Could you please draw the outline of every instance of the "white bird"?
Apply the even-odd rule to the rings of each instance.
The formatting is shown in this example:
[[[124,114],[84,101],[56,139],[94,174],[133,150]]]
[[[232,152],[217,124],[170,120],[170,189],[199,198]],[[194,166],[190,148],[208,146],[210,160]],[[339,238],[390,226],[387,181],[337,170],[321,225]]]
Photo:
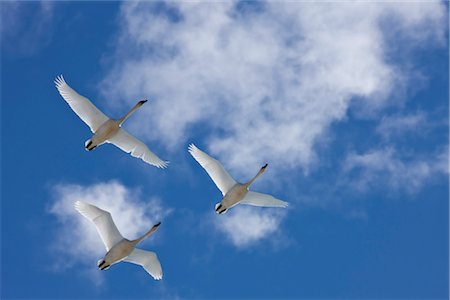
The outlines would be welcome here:
[[[90,151],[102,144],[107,143],[113,144],[134,157],[140,158],[147,163],[155,166],[159,168],[165,168],[168,162],[162,160],[155,154],[141,141],[131,135],[121,127],[122,123],[133,113],[144,104],[148,100],[140,100],[126,115],[119,119],[115,120],[108,117],[102,112],[88,99],[80,95],[66,83],[62,75],[60,75],[55,80],[56,87],[63,98],[77,115],[88,125],[94,134],[91,139],[85,141],[85,149]]]
[[[189,152],[206,171],[211,178],[222,193],[223,197],[220,203],[215,204],[215,209],[217,213],[222,214],[232,207],[238,204],[242,204],[265,207],[287,207],[288,203],[275,198],[273,196],[256,192],[249,191],[249,187],[256,179],[260,175],[265,171],[267,165],[266,163],[251,180],[244,184],[238,183],[231,177],[218,160],[215,159],[199,149],[193,144],[189,144]]]
[[[94,223],[101,238],[106,248],[107,252],[104,258],[100,259],[97,264],[101,270],[106,270],[112,265],[117,263],[123,261],[140,265],[155,279],[158,280],[162,279],[163,274],[161,265],[156,254],[154,252],[142,250],[134,247],[140,242],[156,230],[161,223],[160,222],[152,227],[149,231],[139,238],[134,240],[125,239],[118,230],[112,218],[110,213],[88,203],[77,201],[74,206],[77,211],[85,217]]]

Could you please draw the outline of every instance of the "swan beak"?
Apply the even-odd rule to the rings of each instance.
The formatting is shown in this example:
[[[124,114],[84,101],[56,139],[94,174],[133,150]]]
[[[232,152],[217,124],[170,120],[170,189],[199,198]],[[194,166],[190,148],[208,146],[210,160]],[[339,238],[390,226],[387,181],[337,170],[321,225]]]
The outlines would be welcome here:
[[[156,231],[157,229],[161,224],[161,222],[159,222],[152,227],[152,232]]]
[[[149,100],[142,100],[137,103],[141,106]]]
[[[269,165],[267,163],[260,169],[264,169]]]

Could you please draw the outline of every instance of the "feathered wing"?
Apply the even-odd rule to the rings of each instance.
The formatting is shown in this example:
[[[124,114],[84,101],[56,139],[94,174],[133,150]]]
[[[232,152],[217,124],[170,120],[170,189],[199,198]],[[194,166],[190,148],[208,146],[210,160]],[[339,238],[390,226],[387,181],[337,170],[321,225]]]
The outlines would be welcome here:
[[[112,218],[110,213],[99,208],[95,206],[78,200],[75,204],[75,209],[81,214],[85,217],[93,222],[96,226],[98,232],[107,250],[108,251],[123,238],[116,226]]]
[[[156,253],[135,248],[131,253],[124,261],[140,265],[156,280],[162,279],[163,275],[162,268],[157,256]]]
[[[211,178],[224,196],[236,183],[236,182],[228,173],[224,168],[220,162],[199,149],[193,144],[189,144],[189,152],[206,171]]]
[[[149,164],[153,165],[159,168],[166,168],[168,163],[168,162],[162,160],[147,147],[144,143],[133,136],[126,131],[121,127],[118,132],[108,139],[107,143],[108,142],[113,144],[122,150],[130,154],[134,157],[140,158],[145,162]]]
[[[266,207],[282,207],[284,208],[288,206],[288,202],[287,202],[277,199],[270,195],[251,191],[248,191],[248,192],[244,198],[239,203],[239,204],[243,204],[255,206]]]
[[[106,115],[99,110],[89,99],[80,95],[66,83],[62,75],[60,75],[55,79],[55,83],[56,87],[63,98],[69,105],[72,109],[90,128],[93,133],[96,132],[99,127],[109,119]]]

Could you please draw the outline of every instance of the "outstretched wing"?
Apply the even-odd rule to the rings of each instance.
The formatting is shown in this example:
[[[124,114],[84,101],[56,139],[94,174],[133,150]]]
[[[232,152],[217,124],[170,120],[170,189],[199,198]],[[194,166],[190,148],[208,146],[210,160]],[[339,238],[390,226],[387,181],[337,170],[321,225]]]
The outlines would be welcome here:
[[[108,142],[113,144],[122,150],[128,153],[131,153],[132,156],[142,159],[146,163],[153,165],[159,168],[166,168],[168,163],[168,162],[162,160],[155,154],[142,142],[130,134],[121,127],[118,132],[114,135],[108,139]]]
[[[273,197],[273,196],[266,194],[250,191],[248,191],[248,192],[244,198],[244,199],[239,202],[239,204],[243,204],[255,206],[268,207],[282,207],[284,208],[288,206],[288,202],[282,201]]]
[[[93,222],[96,226],[98,232],[107,250],[108,251],[123,238],[115,225],[110,213],[99,208],[95,206],[78,200],[75,204],[75,209],[81,214],[85,217]]]
[[[142,250],[137,248],[135,248],[131,253],[124,261],[140,265],[156,280],[162,279],[163,275],[162,268],[157,256],[154,252]]]
[[[190,153],[197,161],[207,172],[208,174],[222,193],[224,195],[237,183],[228,173],[224,168],[220,162],[199,149],[193,144],[190,144],[188,149]]]
[[[93,133],[96,132],[99,127],[109,119],[106,115],[99,110],[90,100],[80,95],[66,83],[62,75],[60,75],[55,79],[55,83],[56,87],[63,98],[69,105],[72,109],[90,128]]]

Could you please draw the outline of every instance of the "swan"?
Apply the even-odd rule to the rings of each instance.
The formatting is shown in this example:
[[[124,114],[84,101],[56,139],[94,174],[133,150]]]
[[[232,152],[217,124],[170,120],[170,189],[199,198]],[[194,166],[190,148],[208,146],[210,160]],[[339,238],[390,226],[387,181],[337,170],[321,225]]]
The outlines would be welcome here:
[[[142,250],[134,247],[144,239],[157,230],[161,222],[156,224],[147,232],[142,236],[134,240],[129,240],[123,237],[118,230],[112,218],[110,213],[95,206],[81,201],[77,201],[74,206],[79,213],[94,223],[101,238],[106,248],[107,252],[104,258],[100,259],[97,264],[100,270],[106,270],[112,265],[117,263],[123,261],[140,265],[156,280],[161,280],[163,275],[161,265],[156,254],[154,252]]]
[[[275,198],[273,196],[261,193],[250,191],[249,190],[250,185],[265,171],[267,164],[265,164],[251,180],[244,184],[238,183],[229,175],[220,162],[199,149],[194,144],[190,144],[188,149],[190,153],[195,159],[206,171],[211,178],[222,193],[223,197],[220,203],[215,204],[215,210],[218,214],[222,214],[232,207],[238,204],[242,204],[265,207],[287,207],[288,203]]]
[[[102,112],[88,99],[80,95],[66,83],[62,75],[55,78],[56,87],[63,98],[77,115],[88,125],[93,133],[93,137],[85,142],[85,150],[90,151],[105,143],[109,143],[113,144],[125,152],[130,153],[134,157],[140,158],[145,162],[159,168],[163,168],[167,167],[168,162],[162,160],[156,155],[142,142],[130,134],[121,127],[122,123],[133,113],[143,105],[148,100],[141,100],[125,115],[121,118],[116,120],[108,117]]]

